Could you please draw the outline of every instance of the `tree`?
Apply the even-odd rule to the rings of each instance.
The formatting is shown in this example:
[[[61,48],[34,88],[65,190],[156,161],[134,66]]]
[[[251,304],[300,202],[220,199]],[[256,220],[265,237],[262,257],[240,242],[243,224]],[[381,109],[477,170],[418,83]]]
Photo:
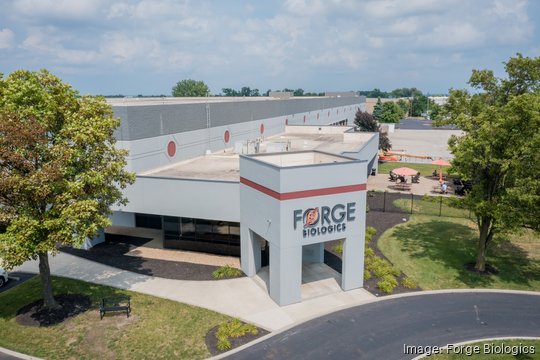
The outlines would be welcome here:
[[[422,91],[419,90],[413,87],[414,88],[400,88],[392,90],[391,95],[392,97],[397,98],[407,98],[422,95]]]
[[[411,116],[419,117],[426,113],[428,105],[428,97],[420,94],[421,95],[415,95],[412,101],[411,108]]]
[[[378,117],[375,118],[380,122],[385,123],[398,123],[403,117],[405,113],[398,104],[392,101],[389,101],[382,104],[380,108],[380,112],[378,112]]]
[[[56,254],[58,244],[77,245],[94,236],[98,230],[109,225],[110,206],[116,203],[125,204],[126,200],[120,190],[134,181],[134,175],[124,170],[127,151],[116,149],[113,131],[120,123],[113,115],[111,108],[102,97],[80,96],[75,90],[45,70],[34,72],[19,70],[5,78],[0,77],[0,256],[9,269],[31,259],[38,259],[45,308],[53,309],[59,307],[53,296],[48,257],[48,253]]]
[[[540,151],[540,83],[540,58],[524,58],[519,54],[504,64],[508,78],[496,78],[491,70],[473,70],[468,84],[480,92],[476,94],[470,94],[465,90],[451,90],[448,102],[443,107],[436,123],[440,125],[453,124],[463,130],[464,135],[459,137],[453,136],[449,141],[450,148],[455,157],[452,163],[453,168],[466,180],[471,180],[474,185],[471,190],[462,201],[465,205],[470,207],[475,216],[479,232],[475,269],[481,272],[485,271],[487,250],[495,234],[500,234],[526,227],[540,231]]]
[[[293,93],[293,96],[299,96],[297,97],[304,96],[304,90],[301,88],[296,89]]]
[[[354,122],[360,131],[369,132],[379,132],[379,149],[382,149],[383,151],[387,151],[391,149],[391,143],[386,133],[382,132],[379,125],[374,117],[369,113],[358,110],[355,116]]]
[[[374,90],[362,91],[358,91],[358,94],[362,96],[365,96],[371,98],[386,98],[390,97],[390,94],[377,88],[372,89]]]
[[[374,119],[379,119],[380,115],[381,117],[382,109],[382,103],[380,98],[379,97],[375,105],[373,110],[373,114],[372,115],[376,118]]]
[[[186,79],[178,82],[172,89],[172,96],[177,97],[202,97],[209,96],[210,93],[209,88],[203,81],[198,81],[190,79]]]
[[[397,104],[400,108],[405,116],[409,114],[409,102],[403,99],[399,99],[397,103]]]

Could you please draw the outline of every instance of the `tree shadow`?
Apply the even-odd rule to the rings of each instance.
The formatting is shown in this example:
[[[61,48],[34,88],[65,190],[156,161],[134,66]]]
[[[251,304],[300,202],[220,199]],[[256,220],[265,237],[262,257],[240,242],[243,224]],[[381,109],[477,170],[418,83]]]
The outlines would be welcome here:
[[[148,258],[127,255],[127,253],[139,246],[143,245],[153,239],[124,235],[106,234],[106,241],[95,246],[88,250],[78,249],[70,247],[62,247],[60,250],[67,253],[109,266],[143,275],[180,280],[216,280],[212,274],[219,266],[192,263]]]
[[[426,258],[441,264],[447,268],[454,269],[458,274],[457,279],[470,287],[487,287],[494,283],[494,275],[486,275],[466,270],[465,263],[475,262],[476,258],[477,232],[465,225],[434,219],[428,222],[407,225],[396,228],[392,234],[402,242],[402,251],[417,259]],[[536,261],[531,261],[523,250],[507,241],[502,248],[491,246],[488,250],[488,262],[500,272],[496,275],[501,281],[518,283],[525,286],[530,286],[530,280],[539,277],[539,269]]]

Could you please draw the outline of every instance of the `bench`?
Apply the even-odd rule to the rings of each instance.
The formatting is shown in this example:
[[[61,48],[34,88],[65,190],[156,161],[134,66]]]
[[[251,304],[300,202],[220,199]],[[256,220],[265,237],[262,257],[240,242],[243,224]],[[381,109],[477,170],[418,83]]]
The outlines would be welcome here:
[[[127,317],[129,317],[131,311],[130,300],[130,296],[117,296],[111,297],[103,298],[99,307],[100,315],[100,319],[103,319],[104,315],[108,312],[126,312]]]

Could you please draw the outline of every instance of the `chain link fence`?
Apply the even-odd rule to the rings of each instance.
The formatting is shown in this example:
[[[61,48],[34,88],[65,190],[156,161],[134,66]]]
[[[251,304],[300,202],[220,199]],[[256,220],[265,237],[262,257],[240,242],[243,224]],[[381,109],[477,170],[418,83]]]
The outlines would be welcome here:
[[[472,215],[470,209],[460,208],[458,203],[455,198],[442,196],[423,196],[419,195],[377,191],[368,191],[367,198],[367,205],[369,211],[391,212],[413,214],[422,214],[434,216],[439,216],[465,218],[472,219]]]

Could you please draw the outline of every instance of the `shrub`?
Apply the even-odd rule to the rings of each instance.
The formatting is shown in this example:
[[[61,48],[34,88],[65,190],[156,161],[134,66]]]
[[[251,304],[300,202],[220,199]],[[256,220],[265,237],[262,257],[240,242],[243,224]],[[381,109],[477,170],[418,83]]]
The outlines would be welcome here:
[[[392,293],[395,287],[396,287],[398,283],[395,277],[391,275],[385,275],[377,284],[378,288],[383,292],[387,294],[388,294]]]
[[[333,246],[332,249],[335,253],[342,255],[343,253],[343,242],[344,241],[340,240],[339,243]]]
[[[372,276],[370,271],[369,270],[365,270],[364,272],[364,276],[363,277],[364,281],[369,281],[367,280],[371,279]]]
[[[227,350],[231,348],[231,344],[228,338],[236,338],[241,337],[249,333],[256,335],[258,334],[258,328],[251,324],[246,324],[242,322],[238,319],[233,320],[228,322],[220,325],[216,333],[217,343],[217,348],[220,350]]]
[[[366,248],[365,251],[365,258],[370,258],[374,256],[375,256],[374,250],[370,248]]]
[[[368,266],[368,270],[372,271],[373,275],[378,278],[382,278],[387,275],[397,276],[400,274],[400,270],[392,266],[388,261],[378,257],[375,257],[365,265]]]
[[[368,226],[366,229],[366,234],[371,234],[369,235],[374,236],[377,232],[377,231],[374,227]]]
[[[376,233],[377,232],[375,228],[371,227],[367,227],[366,230],[365,235],[365,239],[366,243],[369,243],[372,239],[373,237]]]
[[[233,277],[239,277],[243,275],[243,272],[239,269],[236,268],[229,265],[224,265],[219,268],[212,273],[212,277],[215,279],[219,279]]]
[[[409,277],[404,277],[401,281],[401,285],[407,288],[412,289],[417,288],[418,286],[418,285],[414,280]]]

